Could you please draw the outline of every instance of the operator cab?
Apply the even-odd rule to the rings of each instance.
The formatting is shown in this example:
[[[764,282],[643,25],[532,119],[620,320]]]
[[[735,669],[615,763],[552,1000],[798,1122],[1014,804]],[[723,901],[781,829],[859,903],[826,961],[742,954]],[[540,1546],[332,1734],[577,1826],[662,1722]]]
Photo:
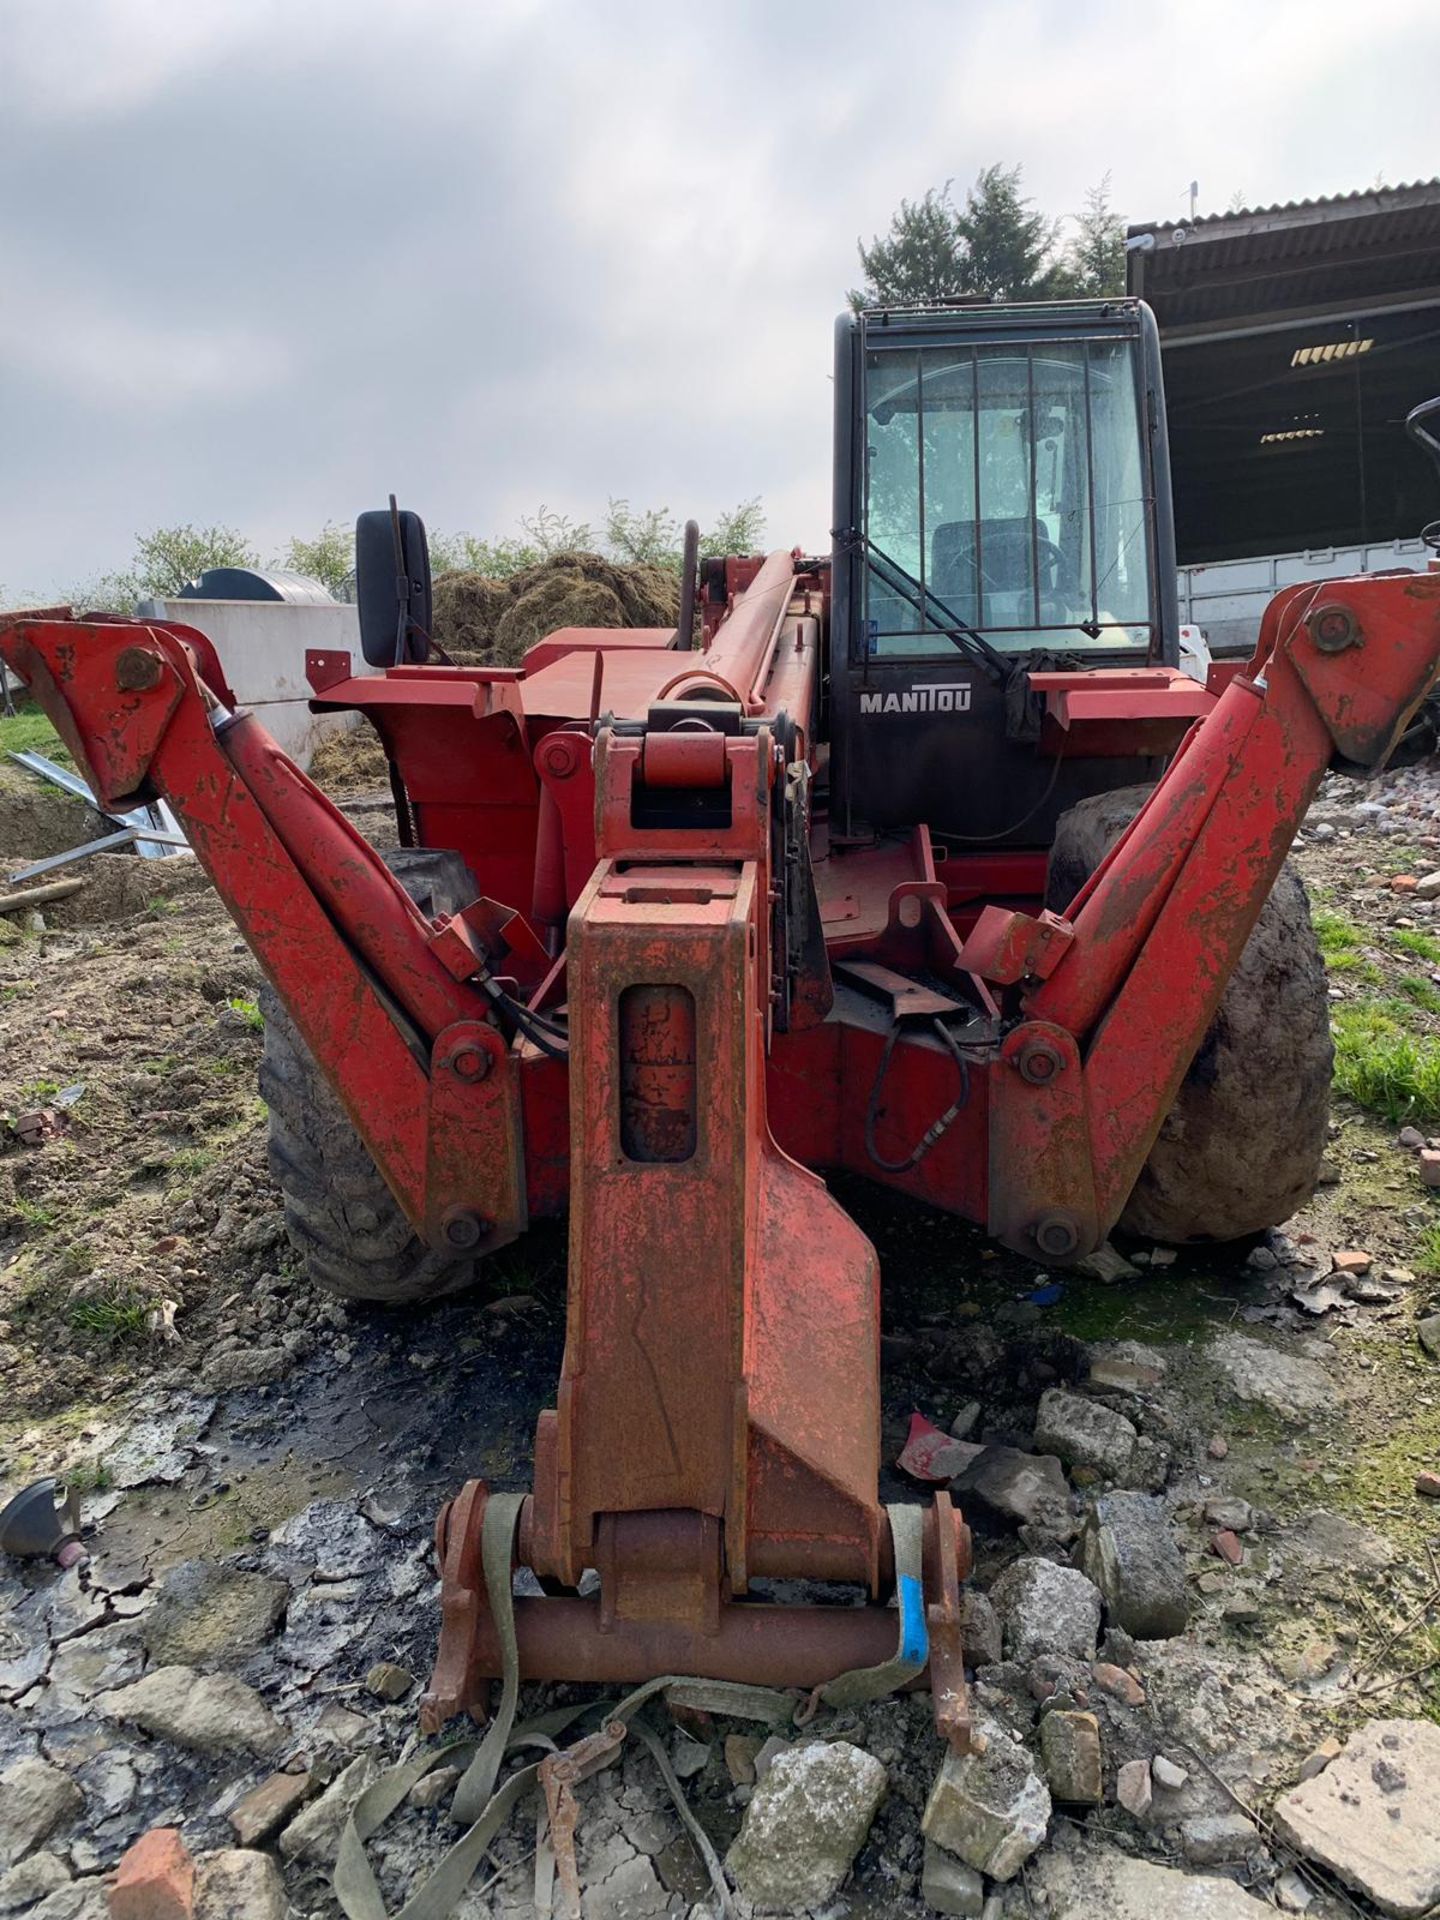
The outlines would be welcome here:
[[[1045,847],[1059,813],[1086,794],[1155,777],[1157,765],[1146,758],[1066,761],[1037,757],[1034,703],[1023,680],[1026,668],[1176,665],[1178,633],[1168,459],[1156,323],[1140,301],[1117,300],[1000,307],[990,303],[844,315],[837,324],[835,552],[831,674],[832,822],[840,839],[926,822],[942,843]]]

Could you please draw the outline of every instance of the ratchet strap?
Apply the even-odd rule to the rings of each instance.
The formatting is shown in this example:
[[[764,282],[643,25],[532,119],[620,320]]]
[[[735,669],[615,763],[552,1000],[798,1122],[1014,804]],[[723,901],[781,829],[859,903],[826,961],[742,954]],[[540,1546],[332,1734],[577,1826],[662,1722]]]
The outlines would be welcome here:
[[[877,1666],[844,1673],[817,1689],[797,1712],[793,1694],[759,1686],[670,1675],[653,1678],[617,1703],[600,1701],[562,1708],[515,1725],[521,1672],[511,1583],[514,1549],[524,1495],[492,1493],[486,1501],[481,1538],[482,1571],[502,1656],[501,1700],[483,1739],[432,1748],[386,1769],[358,1796],[342,1831],[332,1877],[334,1894],[347,1920],[444,1920],[454,1911],[487,1851],[520,1801],[544,1787],[545,1757],[559,1752],[556,1737],[589,1714],[601,1715],[608,1728],[632,1728],[654,1758],[676,1810],[710,1875],[723,1915],[730,1912],[728,1887],[718,1857],[688,1806],[662,1743],[635,1715],[661,1692],[674,1704],[777,1726],[809,1720],[820,1705],[850,1707],[879,1699],[920,1676],[928,1656],[922,1574],[923,1508],[908,1505],[887,1508],[894,1542],[899,1630],[896,1656]],[[434,1767],[466,1762],[452,1805],[451,1818],[466,1829],[392,1917],[365,1852],[365,1843]],[[524,1747],[541,1748],[542,1757],[496,1784],[506,1754]],[[537,1860],[537,1890],[543,1887],[547,1914],[555,1867],[542,1838]],[[608,1757],[620,1751],[618,1732]]]

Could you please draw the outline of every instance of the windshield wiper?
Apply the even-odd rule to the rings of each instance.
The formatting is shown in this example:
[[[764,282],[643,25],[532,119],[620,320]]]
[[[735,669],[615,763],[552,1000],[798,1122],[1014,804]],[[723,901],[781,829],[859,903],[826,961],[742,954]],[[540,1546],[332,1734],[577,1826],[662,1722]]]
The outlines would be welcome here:
[[[941,632],[997,685],[1004,685],[1009,669],[1007,663],[979,630],[963,620],[926,585],[914,577],[859,529],[850,529],[840,538],[847,548],[862,548],[868,554],[872,567],[886,585]]]

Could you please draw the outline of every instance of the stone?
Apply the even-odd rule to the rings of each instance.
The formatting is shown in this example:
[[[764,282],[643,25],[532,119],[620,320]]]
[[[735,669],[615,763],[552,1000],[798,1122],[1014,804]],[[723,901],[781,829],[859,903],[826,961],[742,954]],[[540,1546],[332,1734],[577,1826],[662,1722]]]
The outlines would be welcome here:
[[[58,1826],[77,1817],[83,1805],[84,1794],[70,1775],[38,1758],[30,1757],[17,1761],[0,1774],[0,1868],[9,1868],[40,1846]]]
[[[824,1906],[838,1891],[867,1836],[889,1782],[885,1767],[872,1755],[844,1740],[794,1747],[774,1758],[755,1788],[725,1862],[742,1893],[757,1906],[786,1910]]]
[[[365,1676],[365,1689],[376,1697],[391,1703],[399,1702],[416,1685],[415,1676],[404,1668],[392,1662],[383,1661],[373,1664]]]
[[[756,1757],[763,1743],[761,1739],[753,1735],[731,1734],[725,1737],[723,1752],[726,1766],[733,1786],[754,1785],[757,1778],[755,1763]]]
[[[990,1446],[955,1480],[954,1489],[964,1500],[977,1503],[1002,1519],[1022,1524],[1056,1525],[1069,1520],[1069,1488],[1060,1461],[1054,1456],[1033,1454],[1005,1446]]]
[[[1273,1920],[1273,1909],[1225,1878],[1189,1874],[1154,1862],[1128,1857],[1113,1849],[1091,1847],[1065,1854],[1053,1850],[1043,1861],[1041,1872],[1031,1876],[1031,1891],[1046,1895],[1046,1920]]]
[[[1428,1498],[1440,1499],[1440,1473],[1429,1469],[1418,1472],[1415,1482],[1415,1490],[1418,1495]]]
[[[1220,1813],[1194,1816],[1180,1823],[1180,1843],[1187,1860],[1196,1865],[1216,1865],[1243,1861],[1259,1842],[1254,1823],[1238,1810]]]
[[[1397,1137],[1397,1145],[1403,1149],[1413,1152],[1426,1148],[1426,1138],[1417,1128],[1407,1125],[1399,1130]]]
[[[1428,1720],[1373,1720],[1355,1732],[1325,1770],[1282,1795],[1274,1809],[1273,1824],[1280,1838],[1391,1916],[1420,1916],[1440,1901],[1440,1727]]]
[[[1373,1263],[1373,1256],[1368,1250],[1339,1250],[1332,1255],[1332,1272],[1349,1275],[1360,1275],[1368,1273]]]
[[[71,1877],[69,1868],[56,1854],[40,1851],[31,1855],[0,1875],[0,1914],[7,1915],[30,1907],[58,1889],[68,1885]]]
[[[1440,897],[1440,869],[1418,876],[1414,892],[1417,900],[1434,900]]]
[[[427,1809],[443,1804],[451,1797],[461,1777],[461,1769],[454,1767],[438,1767],[422,1777],[411,1789],[407,1797],[411,1804]]]
[[[246,1849],[223,1849],[202,1856],[198,1863],[195,1894],[194,1920],[286,1920],[288,1909],[285,1887],[278,1866],[268,1854]]]
[[[1045,1841],[1052,1800],[1025,1747],[989,1716],[977,1712],[975,1724],[984,1749],[963,1755],[947,1752],[925,1808],[921,1829],[926,1838],[961,1858],[967,1865],[1000,1881],[1010,1880]]]
[[[386,1554],[386,1539],[349,1504],[338,1500],[318,1500],[295,1514],[272,1532],[266,1557],[311,1568],[317,1581],[333,1582],[355,1578],[376,1570]]]
[[[776,1735],[770,1735],[764,1740],[755,1757],[755,1771],[757,1780],[763,1778],[774,1759],[781,1753],[789,1751],[791,1743]]]
[[[1123,1480],[1129,1471],[1138,1432],[1127,1418],[1100,1403],[1058,1388],[1050,1388],[1040,1396],[1035,1429],[1035,1445],[1070,1466],[1088,1468],[1112,1480]]]
[[[1244,1558],[1244,1547],[1234,1532],[1222,1529],[1211,1536],[1210,1545],[1212,1552],[1232,1566],[1240,1566]]]
[[[1237,1396],[1248,1403],[1262,1405],[1291,1424],[1306,1425],[1316,1416],[1333,1411],[1336,1394],[1330,1376],[1318,1362],[1291,1354],[1252,1337],[1231,1332],[1216,1338],[1209,1351]]]
[[[1117,1772],[1116,1792],[1118,1804],[1138,1820],[1144,1820],[1150,1812],[1153,1794],[1150,1763],[1142,1758],[1121,1764]]]
[[[1301,1875],[1296,1870],[1288,1870],[1277,1879],[1272,1890],[1275,1905],[1281,1911],[1295,1913],[1305,1913],[1313,1903],[1313,1894]]]
[[[961,1592],[961,1641],[966,1665],[976,1668],[998,1663],[1003,1657],[1002,1631],[998,1617],[989,1598],[977,1589],[967,1586]]]
[[[1151,1764],[1152,1784],[1168,1792],[1180,1792],[1188,1783],[1190,1778],[1189,1771],[1164,1755],[1156,1755]]]
[[[253,1688],[228,1673],[203,1674],[184,1665],[156,1669],[131,1685],[97,1696],[95,1707],[102,1717],[136,1725],[151,1735],[204,1753],[227,1754],[240,1747],[262,1758],[274,1756],[287,1741],[286,1730]]]
[[[582,1904],[583,1920],[660,1920],[669,1912],[669,1899],[650,1859],[643,1854],[632,1854],[613,1868],[604,1878],[584,1888]]]
[[[148,1653],[156,1666],[204,1667],[235,1664],[264,1645],[276,1631],[284,1612],[289,1590],[285,1580],[199,1559],[182,1562],[168,1571],[157,1598],[143,1618],[140,1632]]]
[[[676,1737],[672,1748],[671,1763],[678,1778],[682,1780],[693,1778],[704,1770],[711,1754],[709,1746],[692,1738],[687,1734],[681,1731]]]
[[[949,1429],[951,1436],[958,1440],[968,1440],[979,1422],[982,1411],[981,1403],[977,1400],[970,1400],[962,1405],[952,1420]]]
[[[1107,1240],[1076,1264],[1076,1271],[1105,1284],[1112,1284],[1125,1279],[1137,1278],[1140,1270]]]
[[[1093,1679],[1103,1692],[1127,1707],[1138,1708],[1146,1704],[1147,1696],[1144,1687],[1131,1673],[1109,1662],[1095,1663],[1091,1670]]]
[[[109,1895],[110,1920],[193,1920],[195,1866],[177,1828],[157,1826],[143,1835],[121,1857]]]
[[[51,1893],[26,1915],[26,1920],[109,1920],[110,1912],[105,1881],[97,1877],[86,1877]]]
[[[1041,1750],[1052,1799],[1062,1804],[1095,1806],[1103,1800],[1102,1754],[1098,1721],[1090,1712],[1057,1710],[1047,1713],[1040,1723]]]
[[[984,1882],[982,1875],[928,1838],[924,1844],[921,1898],[928,1908],[943,1915],[960,1916],[962,1920],[980,1920],[985,1908]]]
[[[1217,1461],[1222,1461],[1228,1457],[1229,1449],[1229,1442],[1222,1435],[1214,1435],[1207,1444],[1207,1454],[1210,1459]]]
[[[247,1793],[229,1813],[229,1821],[242,1848],[251,1848],[268,1839],[292,1818],[318,1784],[310,1772],[274,1773]]]
[[[361,1755],[339,1774],[322,1795],[297,1815],[281,1832],[278,1844],[280,1853],[288,1860],[305,1860],[329,1867],[333,1863],[342,1830],[352,1807],[379,1771],[378,1763],[369,1755]]]
[[[1227,1529],[1237,1533],[1251,1530],[1256,1524],[1256,1511],[1249,1503],[1240,1498],[1218,1497],[1206,1501],[1203,1511],[1203,1517],[1208,1524],[1218,1529]]]
[[[1299,1780],[1303,1782],[1313,1779],[1325,1769],[1342,1751],[1342,1742],[1334,1735],[1328,1737],[1302,1762],[1299,1772]]]
[[[1168,1362],[1159,1350],[1135,1341],[1119,1341],[1092,1348],[1089,1363],[1088,1385],[1099,1390],[1140,1394],[1160,1385],[1168,1371]]]
[[[1022,1662],[1047,1653],[1065,1654],[1089,1662],[1095,1655],[1101,1619],[1101,1593],[1084,1573],[1034,1556],[1015,1561],[994,1584],[989,1595],[1001,1624],[1006,1657]]]
[[[1424,1148],[1416,1155],[1423,1184],[1428,1188],[1440,1188],[1440,1151],[1433,1148]]]
[[[1418,1340],[1425,1351],[1431,1358],[1440,1360],[1440,1312],[1421,1318],[1416,1324],[1416,1332]]]
[[[1153,1497],[1128,1491],[1102,1495],[1087,1514],[1081,1537],[1081,1565],[1102,1594],[1110,1623],[1139,1638],[1162,1639],[1183,1633],[1189,1614],[1183,1557],[1171,1531],[1162,1503]]]

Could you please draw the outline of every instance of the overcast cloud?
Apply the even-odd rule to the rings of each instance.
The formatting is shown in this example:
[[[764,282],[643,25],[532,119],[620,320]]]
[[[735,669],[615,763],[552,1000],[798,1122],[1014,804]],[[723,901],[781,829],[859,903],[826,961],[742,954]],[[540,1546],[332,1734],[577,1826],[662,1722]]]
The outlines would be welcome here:
[[[1049,213],[1066,213],[1109,170],[1116,203],[1132,220],[1178,217],[1193,176],[1205,211],[1327,194],[1439,173],[1440,10],[1432,0],[1121,4],[1121,0],[798,1],[689,7],[614,0],[0,0],[0,584],[41,596],[123,564],[136,530],[179,521],[232,523],[266,552],[397,492],[435,527],[498,535],[540,501],[581,516],[602,512],[608,494],[706,516],[759,492],[775,543],[820,543],[828,523],[830,321],[857,275],[855,239],[884,228],[897,202],[997,159],[1024,162],[1027,185]]]

